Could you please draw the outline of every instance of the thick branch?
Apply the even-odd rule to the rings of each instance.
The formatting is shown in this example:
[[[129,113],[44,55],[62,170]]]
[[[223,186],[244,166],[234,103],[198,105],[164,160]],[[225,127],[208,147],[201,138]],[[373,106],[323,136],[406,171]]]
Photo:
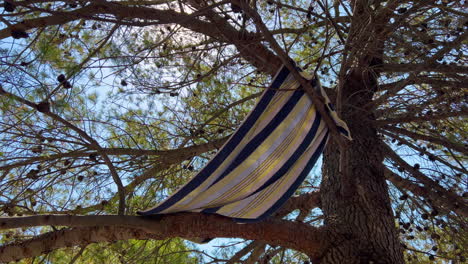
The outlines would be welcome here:
[[[154,238],[161,239],[177,237],[237,237],[262,241],[271,244],[280,245],[300,251],[313,256],[318,256],[329,243],[326,229],[313,227],[303,223],[280,220],[269,220],[252,224],[237,224],[228,218],[216,215],[209,215],[197,213],[182,213],[150,217],[109,215],[103,216],[67,216],[47,215],[12,218],[0,218],[0,229],[4,229],[50,225],[58,226],[79,227],[78,232],[76,229],[59,231],[61,233],[54,233],[43,239],[39,238],[27,241],[17,245],[5,245],[0,248],[0,261],[10,261],[20,258],[37,256],[48,251],[68,246],[78,245],[87,242],[113,241],[123,239],[136,238],[140,239],[147,238]],[[45,244],[40,247],[40,243]]]
[[[85,245],[90,243],[105,242],[113,242],[118,240],[137,239],[161,239],[160,237],[144,231],[140,229],[116,227],[87,227],[83,228],[64,229],[57,231],[44,234],[31,239],[17,243],[0,246],[0,263],[6,263],[12,261],[18,261],[21,259],[39,256],[57,249],[74,246]]]
[[[0,30],[0,39],[10,37],[12,29],[19,29],[24,31],[36,28],[63,24],[80,19],[99,20],[97,15],[112,15],[121,19],[132,19],[153,20],[155,24],[169,24],[173,23],[178,24],[193,31],[201,33],[223,42],[234,44],[239,50],[244,58],[260,70],[268,73],[273,76],[281,65],[280,60],[260,42],[258,35],[251,33],[238,31],[224,20],[218,19],[215,27],[210,23],[196,18],[197,16],[210,14],[210,8],[205,8],[196,13],[188,14],[179,13],[172,10],[162,10],[153,8],[128,6],[109,2],[100,1],[84,7],[70,12],[54,12],[54,15],[26,20],[22,23],[18,23],[10,28]],[[116,19],[115,23],[119,23]]]

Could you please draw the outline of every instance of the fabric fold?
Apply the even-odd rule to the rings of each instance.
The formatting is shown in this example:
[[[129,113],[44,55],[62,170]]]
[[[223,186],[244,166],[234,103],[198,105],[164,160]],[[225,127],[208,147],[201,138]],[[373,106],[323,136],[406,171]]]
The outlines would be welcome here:
[[[287,68],[283,66],[275,76],[270,86],[264,92],[255,107],[216,155],[187,183],[165,200],[153,208],[137,213],[141,215],[164,214],[182,212],[200,212],[217,214],[233,218],[236,222],[253,222],[260,221],[272,214],[284,204],[294,193],[309,173],[323,151],[329,136],[329,129],[307,95],[300,86],[299,82],[294,79]],[[308,80],[324,97],[328,113],[337,125],[341,134],[346,138],[351,139],[348,127],[337,115],[319,82],[311,76],[301,71],[301,75]]]

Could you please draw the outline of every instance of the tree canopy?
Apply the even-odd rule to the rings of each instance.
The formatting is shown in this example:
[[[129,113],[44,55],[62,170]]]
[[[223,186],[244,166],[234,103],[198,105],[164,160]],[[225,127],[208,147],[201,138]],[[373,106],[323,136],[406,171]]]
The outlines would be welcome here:
[[[468,16],[464,7],[466,1],[426,0],[332,0],[305,1],[291,0],[246,1],[242,0],[130,0],[62,1],[4,0],[0,5],[0,186],[0,262],[103,263],[386,263],[463,263],[467,256],[467,156],[468,152],[467,109],[468,68],[466,64]],[[319,77],[341,118],[349,125],[354,141],[346,142],[333,135],[324,154],[321,167],[314,170],[287,203],[270,218],[259,223],[239,224],[221,216],[189,213],[152,217],[135,217],[136,211],[154,206],[186,182],[210,159],[242,122],[282,64],[291,65],[291,61]],[[203,250],[187,241],[197,237],[222,237],[225,245],[215,250]],[[315,103],[322,104],[316,94],[304,87]]]

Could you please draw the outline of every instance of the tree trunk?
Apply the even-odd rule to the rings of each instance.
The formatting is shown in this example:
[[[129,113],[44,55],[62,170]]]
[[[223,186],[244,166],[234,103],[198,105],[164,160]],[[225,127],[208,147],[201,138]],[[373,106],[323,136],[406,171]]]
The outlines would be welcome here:
[[[333,230],[336,241],[320,258],[317,262],[322,263],[404,263],[402,250],[395,225],[382,164],[383,156],[378,145],[379,141],[376,131],[371,125],[370,121],[374,119],[373,114],[362,108],[372,100],[372,96],[376,85],[376,76],[368,72],[355,70],[347,76],[344,87],[343,118],[349,126],[353,139],[348,148],[348,175],[339,172],[340,154],[337,150],[337,146],[331,142],[325,151],[324,158],[324,169],[321,190],[322,207],[325,217],[325,224]]]

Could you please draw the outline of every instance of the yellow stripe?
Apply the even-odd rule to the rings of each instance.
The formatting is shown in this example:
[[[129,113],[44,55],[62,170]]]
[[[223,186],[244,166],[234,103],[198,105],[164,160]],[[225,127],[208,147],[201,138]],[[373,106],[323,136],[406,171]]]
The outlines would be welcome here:
[[[225,193],[211,203],[215,203],[227,196],[231,196],[229,198],[233,200],[238,199],[239,196],[245,195],[246,191],[242,192],[242,191],[238,189],[247,189],[252,187],[252,185],[255,185],[267,175],[268,175],[271,170],[275,169],[278,164],[285,160],[281,159],[277,159],[283,154],[288,152],[292,149],[295,148],[300,138],[297,134],[303,133],[306,129],[308,122],[315,117],[315,112],[313,108],[307,112],[290,133],[282,142],[269,156],[265,161],[247,176],[240,182]],[[227,201],[221,201],[219,204],[225,203]],[[261,173],[260,178],[258,175]],[[265,168],[271,168],[269,170]]]
[[[231,177],[236,177],[244,171],[250,167],[268,150],[272,143],[282,136],[285,127],[289,126],[295,119],[287,119],[279,125],[278,128],[269,135],[268,136],[262,145],[257,148],[249,157],[228,175],[224,178],[215,184],[216,185],[211,186],[209,190],[202,193],[192,201],[188,204],[183,206],[190,208],[196,204],[208,198],[215,193],[220,191],[228,185],[232,181]],[[293,109],[293,111],[289,114],[293,116],[298,114],[296,113],[301,110],[308,101],[308,98],[304,97],[298,102],[299,107]],[[206,206],[215,206],[211,202]]]
[[[181,199],[176,203],[162,212],[171,212],[179,210],[184,208],[193,203],[193,200],[188,204],[182,204],[192,199],[193,199],[210,186],[212,181],[209,181],[216,175],[220,174],[231,164],[233,160],[243,148],[250,139],[256,135],[256,127],[264,121],[269,118],[273,118],[271,113],[275,111],[279,108],[292,96],[293,92],[283,92],[274,94],[276,98],[274,103],[270,102],[265,110],[245,136],[238,145],[211,175],[211,176],[196,188],[189,193]],[[283,84],[283,86],[289,84]]]
[[[292,95],[293,92],[283,92],[279,93],[280,92],[276,93],[274,97],[270,103],[266,108],[262,114],[255,123],[250,130],[248,135],[246,135],[246,137],[250,135],[256,135],[262,127],[258,127],[265,121],[274,117],[273,113],[279,109],[283,108],[282,107]]]
[[[279,184],[289,178],[291,174],[295,169],[307,155],[302,155],[300,159],[298,161],[300,162],[295,162],[293,166],[289,169],[287,173],[284,175],[277,181],[269,187],[264,190],[259,194],[257,194],[257,197],[253,200],[246,206],[240,210],[235,214],[236,217],[240,217],[244,216],[254,209],[257,208],[262,205],[265,200],[266,199],[272,195],[277,198],[281,196],[279,193],[280,192],[284,193],[286,191],[276,187],[279,185]],[[270,189],[271,189],[272,187],[274,191],[266,191]],[[292,175],[296,177],[296,174]],[[267,200],[271,202],[271,199]],[[258,209],[254,211],[258,211]],[[316,138],[315,136],[314,141]],[[252,212],[249,213],[252,214]]]
[[[244,176],[244,179],[236,185],[230,188],[232,189],[226,191],[228,194],[223,195],[214,201],[210,203],[216,204],[220,199],[233,193],[231,192],[237,191],[240,187],[244,187],[244,184],[252,183],[254,185],[260,181],[264,177],[255,177],[251,174],[256,174],[254,170],[250,175]],[[275,137],[269,137],[262,145],[268,146],[266,150],[256,150],[249,158],[249,160],[253,160],[254,162],[264,155],[266,151],[270,150],[270,147],[274,141],[279,140]],[[232,178],[238,177],[236,176],[240,174],[245,170],[249,168],[250,166],[244,163],[244,167],[240,167],[235,170],[228,176],[226,178],[225,182],[230,182]],[[300,100],[297,107],[291,114],[292,116],[297,115],[296,113],[304,108],[304,106],[308,101],[306,97],[304,97],[304,101]],[[240,191],[236,194],[232,195],[231,199],[237,199],[241,196],[246,195],[246,191]],[[272,134],[274,135],[280,133],[280,136],[285,133],[283,128],[279,127]],[[283,127],[289,127],[294,120],[295,119],[291,119],[291,122],[285,123]],[[268,171],[258,171],[264,175],[268,174]],[[273,162],[275,165],[281,161],[277,160]],[[249,188],[253,185],[249,184],[251,185],[245,188]],[[297,143],[297,136],[295,140]],[[272,156],[272,153],[268,154]],[[305,116],[307,117],[307,112]],[[270,166],[273,168],[275,166]],[[221,188],[217,190],[221,190]],[[297,126],[301,127],[300,125]],[[223,186],[222,184],[219,185]]]
[[[264,204],[269,204],[272,200],[277,199],[282,196],[289,187],[284,188],[289,181],[286,180],[292,176],[297,176],[297,174],[291,174],[302,161],[310,155],[302,155],[300,159],[289,169],[287,173],[271,186],[262,191],[257,197],[246,206],[236,213],[231,216],[235,217],[239,217],[248,218],[254,217],[258,215],[258,211],[261,210],[266,211]],[[321,136],[323,135],[325,127],[323,121],[318,130],[315,138],[313,139],[312,144]],[[309,148],[307,152],[315,152],[317,148]]]
[[[302,155],[300,160],[293,165],[288,171],[288,172],[285,176],[281,178],[282,185],[279,187],[274,187],[275,192],[265,192],[263,197],[260,199],[257,198],[256,200],[241,210],[248,212],[243,214],[251,217],[257,215],[260,210],[266,211],[264,208],[264,203],[269,204],[272,200],[277,199],[282,196],[289,186],[283,189],[287,183],[286,179],[290,178],[292,173],[305,157],[310,156],[309,152],[315,152],[319,145],[319,141],[317,145],[314,149],[310,145],[307,151],[307,155]],[[312,141],[311,145],[313,145],[316,140],[321,137],[325,134],[327,129],[323,121],[317,132],[316,136]],[[295,174],[291,176],[296,176],[299,174]],[[282,193],[280,195],[279,193],[282,189]]]

